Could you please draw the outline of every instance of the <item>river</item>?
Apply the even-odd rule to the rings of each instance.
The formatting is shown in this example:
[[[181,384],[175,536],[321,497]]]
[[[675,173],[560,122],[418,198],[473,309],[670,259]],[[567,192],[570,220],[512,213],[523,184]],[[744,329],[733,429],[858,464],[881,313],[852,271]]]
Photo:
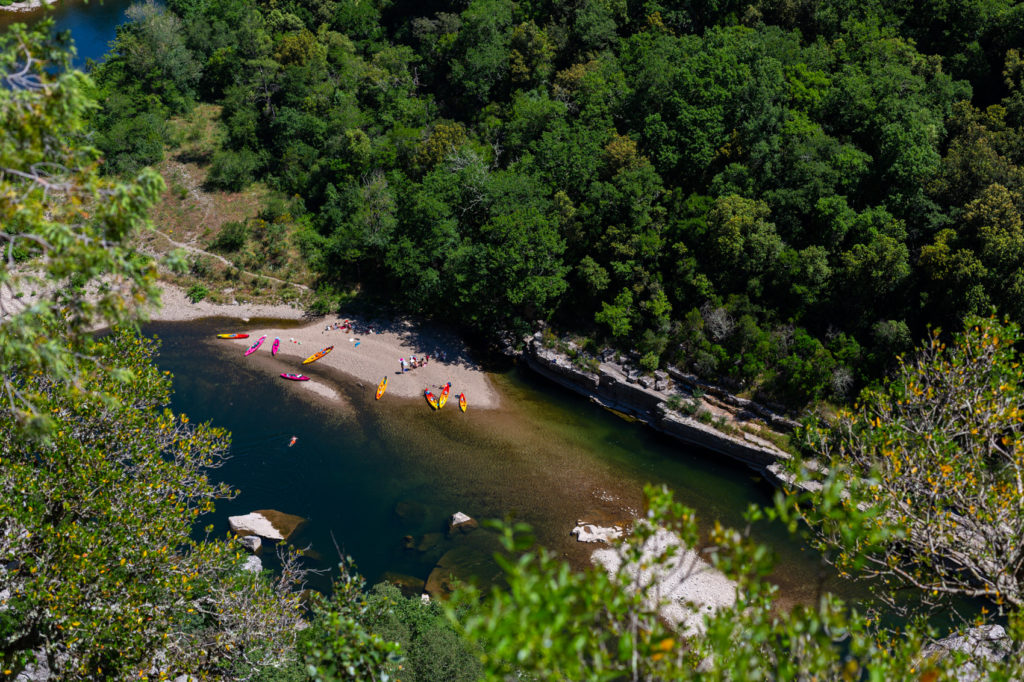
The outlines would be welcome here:
[[[269,507],[310,519],[292,543],[313,548],[311,568],[332,569],[339,550],[354,558],[361,573],[373,583],[390,571],[425,580],[442,554],[458,548],[476,576],[489,580],[498,569],[488,560],[496,545],[493,533],[483,530],[450,539],[443,534],[447,517],[459,510],[477,519],[512,518],[533,524],[539,542],[578,567],[588,565],[593,545],[580,544],[568,534],[577,520],[626,519],[643,507],[642,484],[650,482],[668,485],[678,500],[695,509],[705,529],[716,519],[738,527],[748,503],[769,504],[773,490],[746,466],[682,446],[637,423],[630,423],[525,369],[513,367],[491,375],[503,401],[502,409],[432,412],[421,399],[373,398],[374,387],[322,368],[316,377],[336,388],[342,400],[326,401],[276,377],[285,365],[266,356],[241,358],[236,347],[213,341],[214,334],[239,323],[213,319],[189,323],[148,325],[147,333],[159,335],[163,344],[158,365],[174,374],[173,409],[232,431],[231,460],[214,475],[242,490],[236,499],[221,503],[211,521],[218,536],[228,532],[227,517]],[[780,586],[785,602],[811,602],[824,589],[848,591],[816,557],[774,524],[755,527],[754,536],[774,548],[780,562],[773,578]],[[407,535],[419,549],[405,547]]]
[[[54,32],[69,31],[77,52],[73,62],[74,67],[84,68],[88,60],[99,61],[108,52],[109,44],[116,37],[116,27],[125,21],[125,11],[132,4],[131,0],[92,0],[87,3],[80,0],[64,0],[50,9],[40,9],[27,12],[4,12],[0,7],[0,32],[5,31],[12,23],[23,23],[34,24],[48,16],[54,18]]]

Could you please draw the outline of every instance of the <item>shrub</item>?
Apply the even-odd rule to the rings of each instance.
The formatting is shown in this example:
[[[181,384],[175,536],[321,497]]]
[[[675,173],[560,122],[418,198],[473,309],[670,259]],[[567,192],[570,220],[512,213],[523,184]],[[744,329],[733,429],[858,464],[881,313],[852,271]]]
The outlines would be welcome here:
[[[252,183],[255,173],[261,164],[256,154],[247,148],[239,151],[223,150],[214,154],[208,176],[208,181],[213,187],[234,191],[239,191]]]
[[[652,351],[642,357],[639,362],[641,368],[648,372],[653,372],[658,369],[659,363],[659,355]]]
[[[192,303],[197,303],[205,298],[209,295],[209,291],[203,284],[196,283],[189,288],[186,295]]]
[[[246,241],[248,236],[248,227],[245,222],[231,221],[223,224],[219,233],[211,245],[212,249],[229,252],[235,252],[242,248]]]

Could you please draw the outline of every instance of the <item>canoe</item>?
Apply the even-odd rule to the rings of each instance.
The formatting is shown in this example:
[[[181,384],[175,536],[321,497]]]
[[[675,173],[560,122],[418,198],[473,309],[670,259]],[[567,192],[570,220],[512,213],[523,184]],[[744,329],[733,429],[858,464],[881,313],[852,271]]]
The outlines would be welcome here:
[[[247,351],[245,351],[245,356],[249,355],[256,351],[267,337],[263,334],[256,342],[251,345]]]
[[[465,412],[467,408],[467,404],[466,399],[464,393],[460,393],[458,396],[459,407],[462,412]]]
[[[250,334],[240,333],[225,333],[221,334],[217,334],[217,338],[226,339],[241,339],[248,338]]]
[[[280,376],[286,379],[296,381],[308,381],[310,378],[307,376],[299,374],[285,373],[281,373]]]
[[[280,344],[280,339],[275,337],[274,341],[271,348],[271,353],[274,357],[278,351]]]
[[[447,401],[449,395],[451,384],[449,381],[443,388],[438,400],[438,404],[437,409],[443,408]]]
[[[438,409],[438,402],[433,393],[428,389],[424,389],[425,397],[428,403],[434,410]]]
[[[308,364],[313,362],[321,358],[333,350],[335,346],[329,346],[315,353],[309,357],[303,360],[302,364]]]
[[[385,391],[387,384],[387,377],[384,377],[378,385],[376,393],[376,399],[379,400]]]

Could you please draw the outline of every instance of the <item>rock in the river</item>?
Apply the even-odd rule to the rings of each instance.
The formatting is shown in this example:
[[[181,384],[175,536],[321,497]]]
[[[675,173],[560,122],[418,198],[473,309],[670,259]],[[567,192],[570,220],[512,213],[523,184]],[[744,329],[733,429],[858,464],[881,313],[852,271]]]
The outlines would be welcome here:
[[[405,535],[402,539],[402,545],[403,549],[408,550],[415,549],[416,544],[413,535]]]
[[[257,573],[263,570],[262,562],[258,556],[249,556],[241,568],[244,571],[248,571]]]
[[[291,536],[306,520],[301,517],[274,510],[258,510],[245,515],[229,517],[229,524],[232,531],[239,535],[258,535],[265,539],[281,541],[288,540]]]
[[[648,376],[638,376],[637,383],[644,388],[647,389],[651,388],[654,384],[654,380]]]
[[[415,596],[421,594],[425,586],[425,581],[416,577],[404,574],[389,571],[384,573],[383,580],[398,587],[401,592],[407,596]]]
[[[623,532],[622,528],[614,526],[608,527],[603,527],[592,524],[581,524],[573,528],[570,534],[576,536],[578,541],[590,543],[597,542],[602,542],[610,544],[611,540],[616,539],[622,536]]]
[[[489,557],[478,549],[466,546],[461,546],[446,552],[440,559],[428,577],[425,586],[425,590],[433,599],[447,599],[454,590],[457,582],[467,582],[479,576],[480,570],[486,570],[490,562]]]
[[[961,634],[950,635],[924,648],[922,652],[923,657],[942,659],[955,651],[967,654],[970,658],[993,662],[1005,659],[1011,650],[1011,641],[1002,625],[995,624],[973,627]],[[957,682],[973,682],[983,679],[984,674],[972,660],[966,660],[954,673]]]
[[[453,534],[457,531],[464,533],[470,532],[478,527],[478,522],[460,511],[452,515],[449,520],[449,534]]]
[[[259,536],[255,535],[246,535],[239,538],[240,544],[246,549],[254,554],[259,552],[262,546],[262,542]]]

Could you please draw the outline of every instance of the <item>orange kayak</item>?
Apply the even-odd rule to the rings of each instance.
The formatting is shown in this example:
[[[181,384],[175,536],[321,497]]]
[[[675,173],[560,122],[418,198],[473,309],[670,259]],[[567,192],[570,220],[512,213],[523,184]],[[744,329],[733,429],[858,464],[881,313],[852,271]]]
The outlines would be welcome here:
[[[376,393],[376,397],[375,399],[379,400],[385,391],[387,384],[387,377],[384,377],[378,385]]]
[[[467,408],[467,404],[466,399],[464,393],[460,393],[458,396],[459,407],[462,412],[465,412]]]
[[[424,394],[427,401],[430,406],[434,409],[438,409],[438,402],[433,393],[428,389],[424,389]]]
[[[321,358],[333,350],[335,346],[330,346],[321,350],[302,361],[302,364],[308,364],[313,362]]]

